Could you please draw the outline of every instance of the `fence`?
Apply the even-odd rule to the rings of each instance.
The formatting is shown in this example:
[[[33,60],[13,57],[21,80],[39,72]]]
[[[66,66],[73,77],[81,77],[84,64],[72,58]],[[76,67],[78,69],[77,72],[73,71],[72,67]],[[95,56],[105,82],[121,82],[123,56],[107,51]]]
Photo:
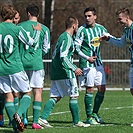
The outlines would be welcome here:
[[[105,70],[106,78],[107,87],[110,88],[110,87],[113,88],[129,88],[129,80],[128,76],[130,63],[130,60],[126,59],[128,60],[122,60],[118,59],[120,60],[103,60],[103,65]],[[45,69],[45,81],[44,85],[45,87],[49,87],[50,85],[50,66],[51,60],[43,60]],[[78,64],[78,60],[74,60],[74,62],[77,66]]]

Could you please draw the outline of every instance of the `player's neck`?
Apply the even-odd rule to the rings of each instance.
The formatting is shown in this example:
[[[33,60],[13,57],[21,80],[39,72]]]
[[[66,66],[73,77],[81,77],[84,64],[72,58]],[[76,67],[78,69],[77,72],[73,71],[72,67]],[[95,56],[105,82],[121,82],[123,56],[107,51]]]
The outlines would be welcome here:
[[[30,19],[29,20],[37,22],[37,17],[32,16],[28,18]]]
[[[133,21],[130,19],[128,22],[127,27],[130,27],[132,25]]]
[[[74,31],[70,29],[67,29],[66,32],[68,32],[72,37],[74,32]]]
[[[13,20],[8,19],[3,22],[13,22]]]

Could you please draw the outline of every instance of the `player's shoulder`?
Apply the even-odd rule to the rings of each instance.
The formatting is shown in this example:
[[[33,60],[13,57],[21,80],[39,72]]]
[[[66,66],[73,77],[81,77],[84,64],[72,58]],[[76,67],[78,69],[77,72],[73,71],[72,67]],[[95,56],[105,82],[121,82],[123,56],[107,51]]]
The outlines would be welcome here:
[[[19,23],[18,22],[18,26],[25,25],[27,22],[28,24],[28,21],[24,21]]]
[[[49,28],[45,25],[41,23],[39,23],[42,27],[42,29],[50,31],[49,30]]]
[[[82,25],[78,28],[78,32],[82,32],[82,31],[86,30],[86,24],[83,25]]]
[[[101,28],[106,28],[104,26],[98,23],[95,23],[95,26]]]

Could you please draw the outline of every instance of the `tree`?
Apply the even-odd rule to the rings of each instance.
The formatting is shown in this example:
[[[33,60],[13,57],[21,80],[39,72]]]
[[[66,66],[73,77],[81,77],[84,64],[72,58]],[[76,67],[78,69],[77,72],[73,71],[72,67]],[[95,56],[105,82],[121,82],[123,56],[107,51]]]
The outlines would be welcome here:
[[[52,0],[45,0],[45,15],[44,24],[50,28],[51,20],[51,8]]]

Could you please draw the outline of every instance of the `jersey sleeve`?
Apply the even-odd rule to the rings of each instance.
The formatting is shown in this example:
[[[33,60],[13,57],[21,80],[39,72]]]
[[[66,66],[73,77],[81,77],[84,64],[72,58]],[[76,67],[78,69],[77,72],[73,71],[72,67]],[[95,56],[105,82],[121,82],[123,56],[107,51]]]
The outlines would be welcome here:
[[[18,37],[20,40],[21,41],[25,44],[29,45],[30,46],[31,46],[37,43],[39,39],[40,33],[40,31],[38,30],[34,30],[33,37],[30,36],[23,28],[19,26],[20,28],[19,29],[19,33]]]
[[[42,47],[43,55],[43,56],[49,52],[50,48],[50,32],[48,28],[45,32],[43,43]]]
[[[126,37],[124,33],[123,34],[121,37],[122,38],[117,38],[111,35],[109,35],[110,38],[107,42],[111,44],[119,47],[124,47],[122,46],[126,45]]]
[[[84,36],[83,27],[80,27],[77,32],[74,42],[75,50],[77,54],[78,52],[78,55],[86,60],[90,59],[89,58],[89,56],[85,55],[80,49],[84,39]]]
[[[61,47],[60,48],[60,56],[62,63],[63,66],[67,69],[72,69],[70,70],[75,71],[77,68],[77,66],[73,64],[69,57],[68,56],[68,52],[70,48],[69,42],[67,40],[63,40],[62,43]],[[65,44],[66,42],[66,46]]]

